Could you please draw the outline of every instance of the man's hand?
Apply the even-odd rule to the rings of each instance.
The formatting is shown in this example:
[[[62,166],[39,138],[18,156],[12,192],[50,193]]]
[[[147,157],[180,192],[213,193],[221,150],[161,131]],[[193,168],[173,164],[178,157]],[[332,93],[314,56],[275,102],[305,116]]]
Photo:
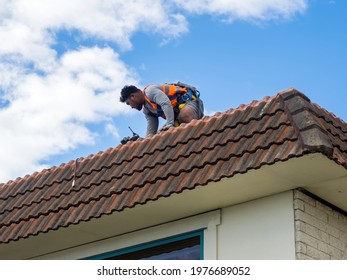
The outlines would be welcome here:
[[[165,131],[174,126],[174,125],[166,123],[161,127],[162,128],[158,131],[160,132]]]

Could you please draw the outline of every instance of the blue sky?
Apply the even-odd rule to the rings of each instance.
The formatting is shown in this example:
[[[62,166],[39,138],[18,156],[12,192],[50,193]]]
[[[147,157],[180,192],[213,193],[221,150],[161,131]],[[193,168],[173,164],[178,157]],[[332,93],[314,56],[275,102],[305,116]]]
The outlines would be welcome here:
[[[1,136],[0,141],[0,183],[28,174],[117,146],[123,137],[131,135],[128,126],[144,137],[146,124],[142,113],[128,108],[118,102],[120,89],[126,84],[134,84],[140,87],[153,83],[182,81],[196,86],[200,91],[208,115],[227,110],[276,93],[292,86],[304,93],[314,102],[346,121],[347,113],[345,109],[347,84],[345,76],[347,64],[347,1],[339,0],[204,0],[198,1],[168,0],[154,0],[132,1],[110,0],[13,1],[0,0],[0,117]]]

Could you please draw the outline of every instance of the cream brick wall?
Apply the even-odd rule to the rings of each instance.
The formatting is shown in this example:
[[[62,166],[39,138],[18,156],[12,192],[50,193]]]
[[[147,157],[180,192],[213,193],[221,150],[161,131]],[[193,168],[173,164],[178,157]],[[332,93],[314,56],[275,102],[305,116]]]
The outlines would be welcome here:
[[[317,200],[295,189],[294,194],[294,214],[295,220],[296,254],[296,259],[317,259],[321,260],[338,259],[347,259],[347,216],[337,211]]]

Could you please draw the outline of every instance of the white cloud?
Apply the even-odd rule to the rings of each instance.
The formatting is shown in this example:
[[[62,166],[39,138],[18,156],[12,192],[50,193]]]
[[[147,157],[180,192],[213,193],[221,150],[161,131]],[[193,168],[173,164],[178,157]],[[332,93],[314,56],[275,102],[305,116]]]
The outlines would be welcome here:
[[[168,13],[163,4],[166,1],[156,0],[126,1],[122,0],[44,0],[16,0],[11,1],[12,5],[6,3],[7,10],[10,11],[11,16],[6,23],[8,27],[17,28],[24,28],[20,25],[24,25],[34,31],[41,30],[49,31],[51,33],[60,29],[73,30],[79,30],[85,36],[91,36],[116,42],[122,47],[127,48],[131,47],[130,38],[134,32],[141,30],[145,31],[158,32],[167,36],[175,36],[180,33],[187,31],[186,21],[184,17],[176,13]],[[27,33],[24,29],[20,35],[19,41]],[[47,42],[41,41],[42,45],[47,45]],[[39,42],[41,38],[36,38],[35,42]]]
[[[269,20],[281,18],[287,19],[296,13],[305,11],[307,7],[307,0],[192,0],[188,1],[184,0],[173,0],[176,5],[185,10],[191,13],[200,14],[206,14],[221,15],[230,20],[235,20],[239,19],[248,21],[259,20]]]
[[[7,93],[7,97],[10,101],[9,105],[0,110],[0,123],[1,131],[0,146],[4,148],[0,149],[0,178],[11,178],[17,174],[24,174],[41,168],[40,161],[52,155],[61,153],[75,148],[81,144],[92,144],[96,136],[94,132],[87,129],[86,124],[103,121],[109,121],[111,117],[124,110],[123,104],[118,103],[117,97],[124,82],[133,79],[126,67],[115,52],[109,48],[102,49],[94,47],[66,53],[58,62],[55,69],[42,75],[35,73],[26,74],[18,73],[10,73],[10,77],[2,76],[4,81],[17,77],[21,82],[13,84],[12,89]],[[4,68],[9,67],[4,64],[0,65]]]
[[[59,0],[11,0],[0,0],[0,125],[1,129],[0,146],[0,182],[15,178],[42,168],[41,162],[51,156],[66,152],[83,144],[93,144],[97,136],[96,132],[88,129],[88,124],[103,123],[105,132],[117,138],[119,134],[117,127],[112,123],[112,117],[123,112],[129,112],[125,105],[119,103],[117,97],[122,86],[127,83],[137,84],[137,76],[122,61],[117,53],[107,45],[111,42],[116,43],[122,50],[131,50],[131,36],[138,31],[161,34],[163,41],[180,36],[188,31],[187,15],[192,14],[215,14],[232,19],[239,18],[246,20],[259,19],[264,20],[279,17],[288,17],[305,9],[307,1],[299,0],[265,0],[261,1],[251,0],[207,0],[203,1],[161,0]],[[58,40],[60,32],[69,32],[74,44],[68,43],[62,49]],[[87,38],[104,47],[77,46]]]
[[[106,124],[105,129],[106,133],[112,136],[117,139],[118,138],[120,137],[119,132],[117,128],[112,122]]]

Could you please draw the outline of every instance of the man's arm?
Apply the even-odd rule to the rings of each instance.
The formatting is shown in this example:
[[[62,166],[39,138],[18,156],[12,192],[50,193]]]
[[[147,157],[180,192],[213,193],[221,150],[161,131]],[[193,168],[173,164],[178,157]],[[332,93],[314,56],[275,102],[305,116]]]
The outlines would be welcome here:
[[[158,129],[159,122],[158,118],[147,115],[145,115],[147,122],[147,128],[146,137],[156,134]]]

